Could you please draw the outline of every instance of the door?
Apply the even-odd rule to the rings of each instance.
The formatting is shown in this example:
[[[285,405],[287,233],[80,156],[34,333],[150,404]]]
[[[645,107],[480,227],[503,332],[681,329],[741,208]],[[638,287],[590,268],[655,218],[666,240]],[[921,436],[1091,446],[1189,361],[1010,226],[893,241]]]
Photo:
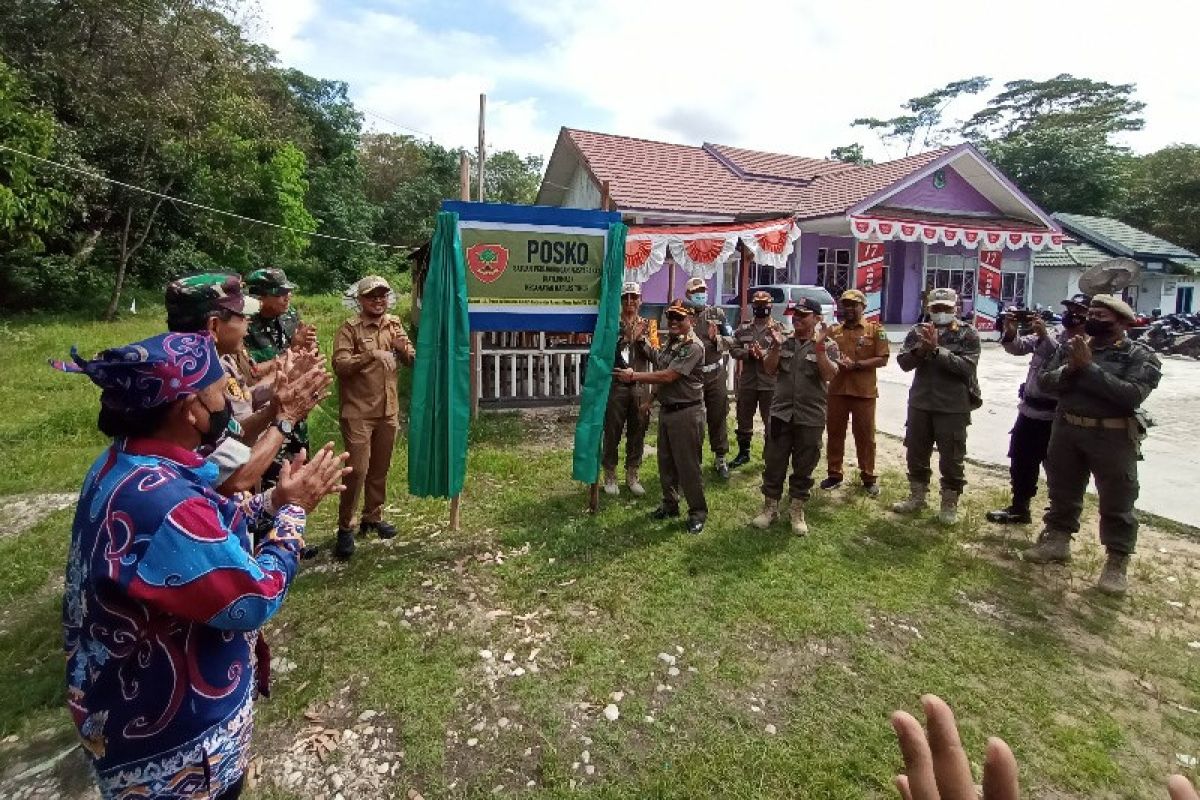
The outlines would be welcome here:
[[[1191,313],[1193,308],[1193,296],[1194,286],[1178,286],[1176,294],[1176,313]]]

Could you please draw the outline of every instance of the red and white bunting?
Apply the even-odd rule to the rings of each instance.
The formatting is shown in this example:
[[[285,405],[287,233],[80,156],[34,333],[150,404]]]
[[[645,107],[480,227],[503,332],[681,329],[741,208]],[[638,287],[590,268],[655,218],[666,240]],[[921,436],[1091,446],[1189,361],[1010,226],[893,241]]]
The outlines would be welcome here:
[[[1063,235],[1053,230],[1035,231],[1014,231],[925,222],[912,222],[861,217],[852,217],[851,229],[856,239],[867,241],[881,241],[894,240],[932,244],[959,245],[973,249],[981,247],[1014,250],[1028,248],[1033,250],[1062,249]]]
[[[794,250],[801,231],[792,218],[786,218],[740,225],[685,227],[631,227],[627,236],[625,258],[626,280],[643,282],[662,268],[668,251],[674,261],[691,275],[710,279],[734,253],[739,241],[750,251],[755,262],[777,268],[783,267]]]

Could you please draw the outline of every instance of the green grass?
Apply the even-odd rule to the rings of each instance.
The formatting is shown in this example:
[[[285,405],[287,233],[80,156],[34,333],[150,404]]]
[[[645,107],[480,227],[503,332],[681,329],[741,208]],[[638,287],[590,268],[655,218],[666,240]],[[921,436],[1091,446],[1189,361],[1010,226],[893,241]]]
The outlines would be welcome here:
[[[955,707],[971,758],[979,759],[987,735],[1003,735],[1017,753],[1029,797],[1160,797],[1177,753],[1197,755],[1200,716],[1178,708],[1200,708],[1200,656],[1185,645],[1198,637],[1196,578],[1166,583],[1161,566],[1135,567],[1135,597],[1119,603],[1067,590],[1093,580],[1099,565],[1094,546],[1082,547],[1072,575],[1020,565],[1010,557],[1020,541],[977,522],[996,490],[971,495],[965,521],[951,531],[886,515],[864,497],[814,500],[808,515],[814,534],[803,540],[747,527],[758,506],[758,460],[727,484],[709,481],[709,530],[697,538],[646,517],[656,500],[604,499],[599,515],[585,513],[586,490],[570,480],[570,421],[535,427],[513,414],[488,414],[473,425],[462,532],[447,531],[447,503],[407,497],[403,440],[399,443],[387,502],[401,535],[391,543],[367,542],[345,568],[329,568],[326,556],[307,566],[268,632],[273,647],[297,664],[259,708],[258,748],[268,757],[287,748],[310,710],[340,696],[385,715],[406,755],[397,793],[418,785],[426,797],[486,797],[497,784],[515,790],[534,780],[528,797],[665,798],[891,797],[890,779],[900,762],[886,718],[895,707],[915,709],[921,692],[938,692]],[[37,363],[75,339],[87,350],[153,333],[152,319],[107,326],[65,323],[8,325],[0,352],[7,365],[0,398],[26,397],[0,425],[0,493],[74,489],[104,441],[91,429],[96,394],[84,380],[54,374]],[[70,735],[62,710],[57,588],[71,515],[64,510],[0,546],[0,736]],[[490,683],[480,649],[523,662],[536,647],[541,671]],[[327,342],[343,312],[322,298],[304,306]],[[311,522],[310,539],[329,548],[334,504],[326,503]],[[337,435],[329,404],[314,420],[315,440]],[[610,724],[598,713],[614,691],[624,692],[620,720]],[[901,475],[884,478],[884,502],[900,495]],[[480,718],[489,722],[477,748],[463,744]],[[597,769],[592,777],[573,767],[587,748]],[[250,795],[261,800],[293,796],[264,786]],[[492,724],[502,715],[515,724],[493,737]],[[678,654],[678,677],[657,656]],[[402,610],[436,605],[409,620]],[[657,483],[650,463],[643,482]]]

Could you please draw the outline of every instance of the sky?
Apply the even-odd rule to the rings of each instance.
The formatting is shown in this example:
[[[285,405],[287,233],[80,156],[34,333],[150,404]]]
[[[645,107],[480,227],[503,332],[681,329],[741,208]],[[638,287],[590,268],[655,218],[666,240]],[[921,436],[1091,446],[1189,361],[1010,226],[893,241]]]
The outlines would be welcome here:
[[[938,2],[934,0],[729,1],[623,0],[261,0],[241,18],[251,37],[276,49],[281,63],[321,78],[344,80],[369,129],[430,137],[447,147],[476,146],[479,93],[487,93],[487,147],[549,156],[561,126],[697,145],[707,142],[824,158],[833,147],[858,141],[875,160],[904,156],[903,150],[883,145],[872,131],[849,126],[855,117],[896,115],[902,102],[957,79],[984,74],[994,81],[986,94],[960,101],[949,109],[949,119],[965,119],[1008,80],[1049,78],[1062,72],[1115,83],[1137,83],[1137,97],[1147,104],[1144,130],[1128,134],[1123,142],[1142,154],[1176,142],[1200,142],[1200,81],[1196,80],[1194,30],[1198,14],[1189,3],[1143,0],[1134,4],[1097,0],[1007,0],[1003,3]]]

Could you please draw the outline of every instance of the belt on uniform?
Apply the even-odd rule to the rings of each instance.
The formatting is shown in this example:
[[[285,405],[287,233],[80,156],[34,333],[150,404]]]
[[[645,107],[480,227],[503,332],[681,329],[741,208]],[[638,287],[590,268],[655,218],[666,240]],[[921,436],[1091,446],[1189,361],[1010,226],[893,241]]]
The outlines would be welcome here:
[[[1131,418],[1127,417],[1109,418],[1096,418],[1079,416],[1063,412],[1061,416],[1064,421],[1068,423],[1079,427],[1092,428],[1118,429],[1123,430],[1128,429]]]
[[[694,401],[673,403],[664,403],[661,407],[661,413],[671,413],[675,412],[699,405],[703,401],[699,400]]]
[[[701,372],[706,373],[710,373],[714,372],[723,366],[723,362],[719,361],[711,364],[705,365],[700,367]]]

